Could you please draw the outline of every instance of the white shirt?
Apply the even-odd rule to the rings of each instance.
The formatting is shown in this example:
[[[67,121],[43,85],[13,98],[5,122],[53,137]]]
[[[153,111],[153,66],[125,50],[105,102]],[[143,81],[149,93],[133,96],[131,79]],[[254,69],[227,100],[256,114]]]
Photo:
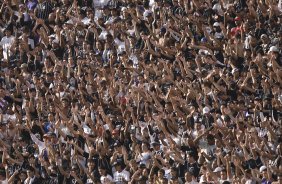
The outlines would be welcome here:
[[[141,163],[146,164],[144,165],[149,166],[150,158],[152,157],[151,152],[144,152],[140,154],[137,159],[139,159]]]
[[[28,46],[29,44],[31,48],[34,49],[34,40],[29,38],[28,39]]]
[[[115,43],[118,47],[117,51],[118,49],[118,53],[119,52],[125,51],[125,42],[120,41],[117,37],[114,41]]]
[[[185,182],[185,184],[198,184],[198,182],[193,180],[190,182]]]
[[[114,172],[114,182],[118,184],[124,183],[124,181],[128,181],[126,182],[130,181],[130,173],[128,171],[124,170],[121,172],[117,172],[119,171]]]
[[[8,184],[8,180],[6,179],[7,180],[0,181],[0,184]]]
[[[40,141],[34,134],[32,134],[30,135],[33,142],[37,145],[39,149],[39,153],[41,154],[42,152],[46,147],[45,142]]]
[[[89,25],[91,20],[92,19],[90,19],[87,17],[86,17],[82,19],[83,24],[85,25]]]
[[[101,176],[100,178],[101,184],[111,184],[113,181],[112,175],[111,177],[109,174],[106,176]]]
[[[27,178],[24,182],[24,184],[32,184],[34,181],[35,180],[35,176],[31,177],[33,178]]]
[[[3,53],[4,59],[8,59],[9,53],[11,51],[9,51],[15,39],[15,38],[16,37],[12,36],[9,37],[6,36],[2,38],[0,42],[0,45],[3,49]]]

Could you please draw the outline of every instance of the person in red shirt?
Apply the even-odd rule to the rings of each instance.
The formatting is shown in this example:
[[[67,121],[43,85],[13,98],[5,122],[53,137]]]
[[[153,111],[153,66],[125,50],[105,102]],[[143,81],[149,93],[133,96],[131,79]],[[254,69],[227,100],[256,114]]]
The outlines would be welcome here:
[[[230,33],[232,37],[236,35],[241,33],[241,26],[242,22],[241,18],[237,16],[236,18],[235,16],[234,22],[235,20],[236,27],[234,27],[232,28]]]

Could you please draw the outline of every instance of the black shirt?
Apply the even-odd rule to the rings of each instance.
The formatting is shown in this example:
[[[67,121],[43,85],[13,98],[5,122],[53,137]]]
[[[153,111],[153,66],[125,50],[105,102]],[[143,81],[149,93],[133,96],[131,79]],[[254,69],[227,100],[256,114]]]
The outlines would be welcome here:
[[[3,113],[4,114],[8,108],[9,107],[10,107],[13,102],[13,99],[9,96],[5,96],[4,98],[0,99],[0,113]]]

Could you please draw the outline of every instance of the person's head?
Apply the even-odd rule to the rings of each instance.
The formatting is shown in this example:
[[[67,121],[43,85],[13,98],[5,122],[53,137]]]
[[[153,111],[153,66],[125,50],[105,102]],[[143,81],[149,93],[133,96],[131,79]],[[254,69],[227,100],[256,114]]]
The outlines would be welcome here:
[[[104,26],[104,22],[103,18],[98,18],[98,24],[102,26]]]
[[[91,19],[95,18],[94,17],[94,13],[92,9],[87,9],[86,14],[87,17]]]
[[[36,96],[36,89],[34,88],[30,88],[29,91],[30,97],[32,97]]]
[[[79,166],[77,164],[73,164],[71,168],[71,172],[75,172],[78,176],[78,174],[80,171]]]
[[[225,181],[221,184],[232,184],[228,181]]]
[[[118,53],[119,60],[120,60],[125,63],[126,62],[127,62],[128,57],[126,51],[121,51],[123,52]]]
[[[158,170],[157,176],[159,177],[157,178],[163,179],[165,174],[165,171],[163,169],[159,169],[161,170]]]
[[[104,166],[100,166],[98,170],[99,170],[99,174],[102,176],[106,176],[107,175],[107,171],[105,167]]]
[[[178,6],[179,0],[172,0],[173,7],[174,6]]]
[[[54,120],[54,115],[51,113],[49,113],[48,116],[48,121],[53,122]]]
[[[143,141],[142,146],[142,151],[145,152],[149,150],[149,144],[148,143],[144,143]]]
[[[143,171],[146,170],[146,165],[144,163],[140,163],[138,167],[140,171],[141,170]]]
[[[95,167],[95,160],[93,159],[89,159],[87,165],[88,168],[91,172]]]
[[[198,120],[197,119],[194,125],[194,129],[198,131],[200,131],[202,127],[202,125],[200,121]]]
[[[172,167],[170,173],[173,180],[177,180],[178,178],[178,171],[176,167]]]
[[[160,149],[160,143],[158,142],[153,142],[152,144],[153,148],[155,151],[159,151]]]
[[[165,105],[165,110],[168,112],[172,112],[173,111],[173,107],[171,102],[167,102]]]
[[[236,25],[236,26],[240,26],[242,22],[241,18],[237,16],[237,18],[236,16],[234,20]]]
[[[28,65],[25,63],[23,63],[23,65],[22,63],[20,67],[22,72],[27,72]]]
[[[12,33],[11,29],[8,29],[8,28],[4,30],[5,35],[8,37],[12,35]]]
[[[118,162],[116,162],[113,164],[115,168],[118,172],[121,172],[122,171],[122,167],[120,163]]]
[[[251,50],[252,49],[245,49],[244,52],[244,58],[248,59],[251,58],[252,53]]]
[[[192,182],[193,178],[193,173],[190,172],[190,170],[186,172],[185,173],[185,182],[189,182],[187,183]]]
[[[146,20],[150,23],[152,23],[154,19],[153,17],[153,13],[152,12],[147,10],[146,12],[145,10],[144,16],[145,20]]]
[[[112,137],[115,139],[119,139],[120,133],[121,132],[117,129],[114,129],[112,132]],[[118,147],[120,146],[120,143],[115,143],[115,146]]]
[[[69,0],[62,0],[62,2],[64,5],[68,5],[69,4]]]
[[[170,19],[169,17],[168,22],[167,24],[171,27],[174,27],[175,25],[175,21],[171,18]]]
[[[215,143],[215,139],[213,135],[212,134],[208,134],[207,137],[208,146],[209,145],[214,145]]]
[[[34,176],[34,168],[30,167],[27,169],[27,176],[31,178]]]
[[[25,12],[26,10],[26,6],[24,4],[20,4],[19,7],[19,11],[21,12]]]
[[[21,171],[19,174],[19,178],[21,182],[25,182],[24,181],[27,177],[27,173],[25,171]]]
[[[28,159],[28,161],[30,164],[34,164],[35,163],[35,159],[34,155],[30,155]]]
[[[48,17],[48,22],[54,22],[56,17],[55,13],[50,13]]]
[[[216,22],[213,24],[213,28],[215,32],[221,32],[220,23],[219,22]]]
[[[277,46],[271,46],[268,52],[268,55],[269,53],[270,57],[274,57],[276,59],[279,54],[279,50]]]
[[[50,141],[51,143],[55,144],[57,142],[57,138],[55,133],[50,133],[52,132],[49,133]]]
[[[267,178],[267,167],[263,165],[264,166],[261,166],[259,170],[261,174],[261,175],[263,178]]]
[[[226,169],[222,169],[220,172],[220,177],[222,180],[226,180],[227,178],[227,174]]]
[[[101,50],[103,50],[103,42],[101,41],[97,41],[96,44],[96,49]]]
[[[263,44],[264,44],[268,43],[269,39],[267,35],[266,34],[262,34],[260,38]]]
[[[1,87],[0,88],[0,98],[3,97],[1,98],[5,97],[6,93],[5,89]]]
[[[64,98],[63,100],[62,98],[62,106],[63,108],[67,108],[69,104],[69,103],[68,99]]]
[[[192,152],[188,152],[187,157],[189,163],[194,163],[195,161],[195,156]]]
[[[210,108],[208,107],[204,107],[203,110],[203,115],[208,116],[206,115],[210,115]]]

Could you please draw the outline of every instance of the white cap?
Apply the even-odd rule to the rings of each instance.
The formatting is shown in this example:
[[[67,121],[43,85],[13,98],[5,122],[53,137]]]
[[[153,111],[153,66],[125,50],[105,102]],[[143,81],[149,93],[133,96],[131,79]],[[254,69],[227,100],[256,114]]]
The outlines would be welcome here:
[[[212,25],[215,27],[219,27],[221,25],[217,22],[216,22]]]
[[[52,42],[52,43],[56,43],[59,44],[59,40],[58,39],[54,39]]]
[[[259,170],[261,172],[267,169],[267,167],[265,166],[261,166]]]
[[[238,71],[240,71],[236,68],[233,68],[231,73],[233,74]]]
[[[278,50],[277,46],[271,46],[268,52],[279,52],[279,48]]]
[[[223,12],[220,4],[218,2],[217,4],[213,4],[215,5],[211,8],[215,11],[216,11],[221,15],[223,15],[224,12]]]
[[[267,38],[269,37],[265,34],[262,34],[260,38],[264,38],[263,37]]]
[[[204,176],[205,175],[202,175],[199,182],[200,183],[206,182],[206,180]]]
[[[221,8],[220,4],[216,3],[218,4],[215,4],[212,8],[213,10],[217,10],[217,11],[221,10]]]
[[[71,19],[67,21],[66,24],[74,24],[73,19],[72,21]]]
[[[206,114],[210,112],[210,108],[208,107],[204,107],[203,110],[203,114]]]
[[[150,14],[152,14],[152,11],[148,10],[146,10],[143,14],[144,18],[148,16]]]
[[[221,172],[222,170],[222,168],[220,167],[219,167],[215,168],[216,169],[212,172]]]

